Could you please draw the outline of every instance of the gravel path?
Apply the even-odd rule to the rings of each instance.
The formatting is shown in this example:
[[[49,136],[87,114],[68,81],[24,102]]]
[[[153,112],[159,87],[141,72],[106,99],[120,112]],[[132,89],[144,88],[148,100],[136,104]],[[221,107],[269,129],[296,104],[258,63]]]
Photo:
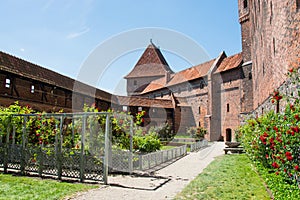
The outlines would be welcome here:
[[[84,193],[80,193],[69,199],[76,200],[106,200],[119,199],[134,200],[138,199],[149,200],[173,199],[184,187],[208,166],[214,159],[214,157],[224,154],[223,150],[225,146],[224,142],[217,142],[210,144],[210,146],[195,153],[191,153],[183,158],[168,166],[156,172],[154,177],[146,177],[120,176],[109,177],[108,182],[113,185],[107,186],[101,186],[101,187]],[[117,184],[123,186],[121,187],[115,185]],[[163,177],[165,178],[158,178]]]

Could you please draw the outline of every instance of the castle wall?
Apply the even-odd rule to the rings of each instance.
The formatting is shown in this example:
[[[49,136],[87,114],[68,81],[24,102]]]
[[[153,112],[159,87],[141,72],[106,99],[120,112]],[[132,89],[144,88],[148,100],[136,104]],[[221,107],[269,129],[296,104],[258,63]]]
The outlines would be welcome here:
[[[256,1],[249,1],[250,11],[250,19],[251,27],[250,25],[251,43],[251,50],[253,66],[253,90],[254,108],[256,108],[262,104],[276,88],[278,88],[286,79],[287,70],[291,67],[299,67],[300,63],[300,33],[299,29],[300,25],[300,10],[296,0],[284,0],[280,1],[274,0],[266,0]]]

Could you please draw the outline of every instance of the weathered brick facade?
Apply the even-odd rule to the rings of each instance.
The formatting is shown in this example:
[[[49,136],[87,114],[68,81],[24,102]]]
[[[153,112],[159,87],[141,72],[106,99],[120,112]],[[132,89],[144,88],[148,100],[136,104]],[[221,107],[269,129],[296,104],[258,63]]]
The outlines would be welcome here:
[[[217,58],[201,64],[176,73],[172,71],[159,49],[151,42],[131,72],[126,76],[128,97],[115,96],[93,87],[81,83],[69,78],[10,55],[0,52],[0,106],[7,106],[18,100],[23,105],[31,105],[34,109],[47,112],[63,109],[68,112],[81,111],[84,104],[95,104],[101,111],[110,108],[121,110],[125,108],[133,114],[142,110],[146,111],[145,125],[158,125],[168,122],[177,133],[184,133],[188,127],[195,126],[205,127],[209,133],[206,138],[213,141],[223,139],[227,141],[234,140],[234,131],[249,113],[259,115],[270,109],[275,109],[268,98],[275,88],[284,93],[291,93],[295,86],[291,85],[286,76],[287,70],[292,67],[299,68],[300,64],[300,0],[238,0],[239,12],[239,21],[241,25],[241,34],[242,52],[228,57],[223,51]],[[280,105],[280,110],[285,106]]]
[[[244,0],[239,0],[240,22],[241,22],[243,41],[251,41],[249,45],[243,43],[243,52],[250,53],[246,51],[248,45],[251,48],[251,58],[253,65],[253,94],[254,108],[256,108],[264,102],[274,90],[280,86],[286,79],[287,70],[291,67],[299,67],[300,63],[300,33],[299,29],[300,25],[300,10],[296,0],[259,0],[248,0],[248,7],[244,10],[243,5]],[[245,22],[244,19],[244,12],[249,12],[249,20]]]

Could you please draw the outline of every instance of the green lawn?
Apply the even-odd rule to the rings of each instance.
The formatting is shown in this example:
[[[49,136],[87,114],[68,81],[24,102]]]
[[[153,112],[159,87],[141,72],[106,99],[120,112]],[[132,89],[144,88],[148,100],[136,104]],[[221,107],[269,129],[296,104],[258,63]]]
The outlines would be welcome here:
[[[33,200],[31,199],[42,200],[61,199],[67,196],[75,193],[79,191],[83,191],[94,188],[99,187],[96,185],[89,185],[85,184],[60,182],[53,180],[44,180],[39,178],[23,177],[11,175],[0,174],[0,200],[16,200],[14,199],[22,200]]]
[[[240,155],[226,155],[219,157],[214,161],[195,179],[180,193],[176,197],[176,199],[206,199],[227,200],[236,199],[240,200],[245,199],[257,199],[261,200],[270,198],[260,178],[253,169],[249,159],[248,159],[244,153]]]

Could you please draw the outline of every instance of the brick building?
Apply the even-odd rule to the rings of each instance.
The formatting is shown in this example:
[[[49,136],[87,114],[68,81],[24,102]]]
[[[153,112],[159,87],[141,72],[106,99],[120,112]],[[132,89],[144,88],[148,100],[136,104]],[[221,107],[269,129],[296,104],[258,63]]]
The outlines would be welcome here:
[[[253,112],[262,113],[264,108],[272,106],[266,105],[271,93],[285,83],[287,69],[291,67],[299,68],[300,60],[300,37],[299,33],[300,21],[300,0],[238,0],[239,12],[239,21],[241,25],[241,32],[242,52],[234,55],[228,56],[222,51],[218,57],[211,60],[175,73],[168,64],[161,51],[151,42],[129,74],[125,78],[127,82],[127,97],[114,95],[90,86],[8,54],[0,51],[0,106],[7,106],[18,100],[21,105],[30,105],[36,110],[49,112],[63,109],[67,112],[74,112],[81,111],[84,104],[95,104],[101,111],[110,108],[135,113],[144,110],[146,111],[145,126],[157,125],[168,122],[176,133],[184,133],[188,127],[195,126],[205,127],[209,133],[206,137],[211,141],[222,139],[227,141],[234,140],[234,132],[246,115]]]
[[[243,54],[246,62],[252,60],[253,68],[253,102],[254,108],[260,107],[274,90],[284,83],[288,69],[292,67],[298,68],[300,64],[300,33],[299,29],[300,25],[300,0],[239,0],[239,12],[242,34]]]

